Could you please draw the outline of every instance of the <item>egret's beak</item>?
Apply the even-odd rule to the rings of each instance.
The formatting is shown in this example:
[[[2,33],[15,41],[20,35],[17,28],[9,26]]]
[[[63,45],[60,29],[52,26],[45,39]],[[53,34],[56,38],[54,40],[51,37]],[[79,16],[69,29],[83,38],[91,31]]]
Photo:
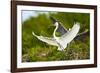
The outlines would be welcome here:
[[[56,19],[55,19],[52,17],[50,17],[51,21],[52,21],[52,25],[49,25],[48,28],[57,26],[55,25]]]
[[[55,25],[49,25],[48,28],[55,27]]]

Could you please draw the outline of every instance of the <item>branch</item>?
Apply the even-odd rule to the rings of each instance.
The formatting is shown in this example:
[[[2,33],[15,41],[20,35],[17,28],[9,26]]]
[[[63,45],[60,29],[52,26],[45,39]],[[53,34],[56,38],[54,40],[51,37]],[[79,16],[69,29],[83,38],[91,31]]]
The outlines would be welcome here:
[[[79,40],[83,41],[88,35],[89,37],[89,31],[87,31],[89,30],[85,31],[77,35],[74,39],[75,40]]]

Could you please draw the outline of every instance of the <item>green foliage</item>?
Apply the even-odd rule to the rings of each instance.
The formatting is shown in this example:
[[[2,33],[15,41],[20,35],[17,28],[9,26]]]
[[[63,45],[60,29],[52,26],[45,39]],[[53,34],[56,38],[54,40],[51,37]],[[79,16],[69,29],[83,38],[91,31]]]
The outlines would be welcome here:
[[[23,56],[22,58],[23,62],[29,61],[28,62],[45,61],[51,61],[68,60],[77,60],[75,59],[79,60],[88,59],[90,58],[89,54],[90,56],[89,49],[90,51],[89,42],[90,44],[89,40],[89,36],[88,36],[81,41],[82,40],[75,41],[73,40],[70,44],[69,42],[68,47],[66,47],[65,51],[59,51],[58,52],[57,47],[49,45],[43,42],[42,42],[32,35],[32,31],[33,31],[38,35],[40,35],[48,37],[52,37],[52,33],[53,33],[55,27],[51,27],[49,26],[53,24],[52,23],[50,19],[50,18],[47,17],[51,16],[55,18],[62,23],[64,27],[68,29],[68,28],[72,28],[72,27],[74,23],[75,22],[79,22],[81,27],[80,28],[79,34],[80,33],[86,31],[84,30],[89,30],[89,26],[90,22],[89,23],[90,17],[89,19],[90,15],[87,13],[72,13],[58,12],[54,13],[52,12],[48,12],[48,15],[44,13],[45,14],[40,14],[37,16],[35,16],[31,17],[23,22],[22,23],[22,56]],[[60,36],[59,33],[56,33],[56,35]]]

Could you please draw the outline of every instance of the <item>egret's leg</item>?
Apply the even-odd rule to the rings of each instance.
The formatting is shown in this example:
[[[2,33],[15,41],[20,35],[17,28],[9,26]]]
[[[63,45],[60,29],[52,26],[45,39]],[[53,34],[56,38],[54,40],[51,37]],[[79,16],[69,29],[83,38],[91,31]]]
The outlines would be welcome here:
[[[64,58],[62,59],[66,60],[67,56],[67,54],[63,47],[61,47],[62,49],[62,53],[64,54]]]
[[[67,56],[69,53],[68,54],[70,48],[69,44],[70,46],[69,42],[67,45],[66,52]]]
[[[64,54],[65,55],[64,60],[66,60],[67,55],[65,50],[63,49],[65,49],[61,44],[57,42],[59,46],[58,45],[58,50],[62,52],[62,54]]]
[[[70,44],[67,44],[66,48],[67,46],[66,50],[63,50],[64,55],[65,55],[64,59],[66,59],[68,56],[68,52],[70,49]]]
[[[70,43],[68,43],[67,46],[68,48],[67,49],[71,48],[70,47]]]

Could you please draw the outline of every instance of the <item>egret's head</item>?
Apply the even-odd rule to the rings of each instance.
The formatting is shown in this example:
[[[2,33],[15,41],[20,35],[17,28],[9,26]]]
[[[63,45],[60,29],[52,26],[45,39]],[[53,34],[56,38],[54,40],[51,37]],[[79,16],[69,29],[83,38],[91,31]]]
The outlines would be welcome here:
[[[53,26],[58,26],[58,22],[55,18],[51,17],[50,18],[52,22]]]
[[[52,25],[49,26],[49,28],[53,26],[57,27],[59,23],[58,22],[55,18],[51,17],[50,18],[52,22]]]
[[[58,27],[59,24],[60,23],[56,22],[51,25],[50,24],[48,28],[53,27]]]
[[[55,21],[54,26],[58,26],[58,24],[60,23],[56,22]]]

